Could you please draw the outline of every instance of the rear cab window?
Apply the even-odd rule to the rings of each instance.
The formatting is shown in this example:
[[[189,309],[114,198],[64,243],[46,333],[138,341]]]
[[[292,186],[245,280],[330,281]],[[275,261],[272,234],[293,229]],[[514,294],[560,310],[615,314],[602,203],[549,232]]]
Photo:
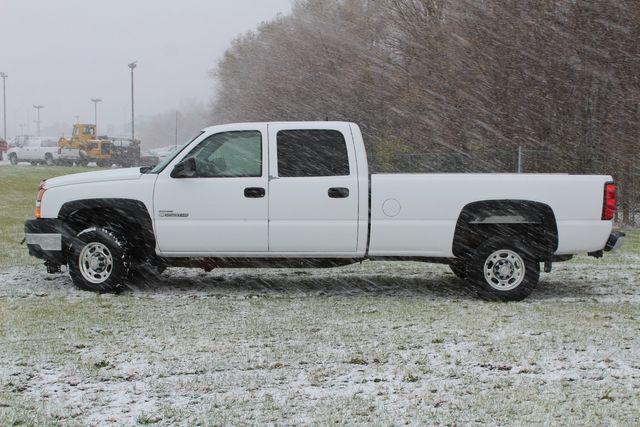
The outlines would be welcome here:
[[[314,177],[347,176],[351,174],[346,140],[341,132],[334,130],[310,130],[282,130],[277,133],[277,147],[278,173],[279,177]]]

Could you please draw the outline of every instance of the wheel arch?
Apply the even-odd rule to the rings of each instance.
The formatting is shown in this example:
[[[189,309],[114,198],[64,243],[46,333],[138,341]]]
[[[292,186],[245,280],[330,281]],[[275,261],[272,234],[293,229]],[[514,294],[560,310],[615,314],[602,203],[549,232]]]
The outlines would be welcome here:
[[[151,217],[146,206],[142,201],[130,199],[121,199],[100,198],[68,202],[62,205],[57,217],[77,233],[90,226],[116,227],[116,231],[122,232],[135,249],[135,258],[145,258],[155,255],[156,241]]]
[[[525,243],[542,259],[549,259],[558,249],[558,232],[556,218],[552,208],[545,203],[527,200],[504,199],[506,200],[492,200],[476,201],[465,206],[461,212],[456,225],[453,243],[453,254],[459,258],[468,257],[485,240],[499,235],[510,236],[517,235]]]

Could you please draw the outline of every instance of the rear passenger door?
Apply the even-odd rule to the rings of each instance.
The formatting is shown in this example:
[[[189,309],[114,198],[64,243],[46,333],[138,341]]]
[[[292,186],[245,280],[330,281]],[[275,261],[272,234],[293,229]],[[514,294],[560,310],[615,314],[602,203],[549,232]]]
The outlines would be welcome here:
[[[302,255],[337,256],[356,253],[358,236],[358,179],[354,144],[348,124],[340,125],[307,125],[275,124],[269,126],[269,251],[273,253],[296,253]]]

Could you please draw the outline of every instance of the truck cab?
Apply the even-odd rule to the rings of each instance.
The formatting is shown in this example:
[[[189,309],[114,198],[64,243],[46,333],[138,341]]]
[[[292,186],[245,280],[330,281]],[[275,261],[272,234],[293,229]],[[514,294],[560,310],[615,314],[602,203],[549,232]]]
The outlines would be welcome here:
[[[348,124],[325,123],[320,124],[289,124],[232,125],[217,128],[216,132],[206,138],[181,161],[178,156],[153,170],[157,175],[155,186],[155,222],[158,250],[166,256],[248,256],[337,256],[360,257],[365,254],[367,218],[365,209],[368,191],[367,161],[362,147],[357,147]],[[202,240],[203,235],[216,237]]]

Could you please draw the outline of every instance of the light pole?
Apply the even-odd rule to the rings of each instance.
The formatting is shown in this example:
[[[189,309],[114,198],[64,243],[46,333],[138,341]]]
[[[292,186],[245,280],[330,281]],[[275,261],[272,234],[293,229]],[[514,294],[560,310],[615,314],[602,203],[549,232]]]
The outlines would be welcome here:
[[[40,110],[44,108],[46,108],[42,105],[34,105],[33,108],[35,108],[37,111],[37,121],[36,119],[37,127],[37,134],[39,138],[41,135],[41,127]]]
[[[6,142],[7,136],[7,132],[6,111],[6,78],[9,76],[3,72],[0,72],[0,77],[2,78],[3,82],[3,119],[4,131],[3,135],[5,136],[3,138]]]
[[[177,148],[178,144],[178,124],[179,114],[178,110],[176,110],[175,119],[175,145]]]
[[[134,70],[137,66],[137,61],[127,64],[131,72],[131,123],[131,136],[132,142],[135,141],[135,120],[134,116],[135,112],[134,105]]]
[[[96,137],[98,134],[97,125],[98,121],[97,120],[97,107],[98,103],[102,102],[102,99],[96,98],[92,98],[91,100],[94,104],[94,124],[96,128]]]

